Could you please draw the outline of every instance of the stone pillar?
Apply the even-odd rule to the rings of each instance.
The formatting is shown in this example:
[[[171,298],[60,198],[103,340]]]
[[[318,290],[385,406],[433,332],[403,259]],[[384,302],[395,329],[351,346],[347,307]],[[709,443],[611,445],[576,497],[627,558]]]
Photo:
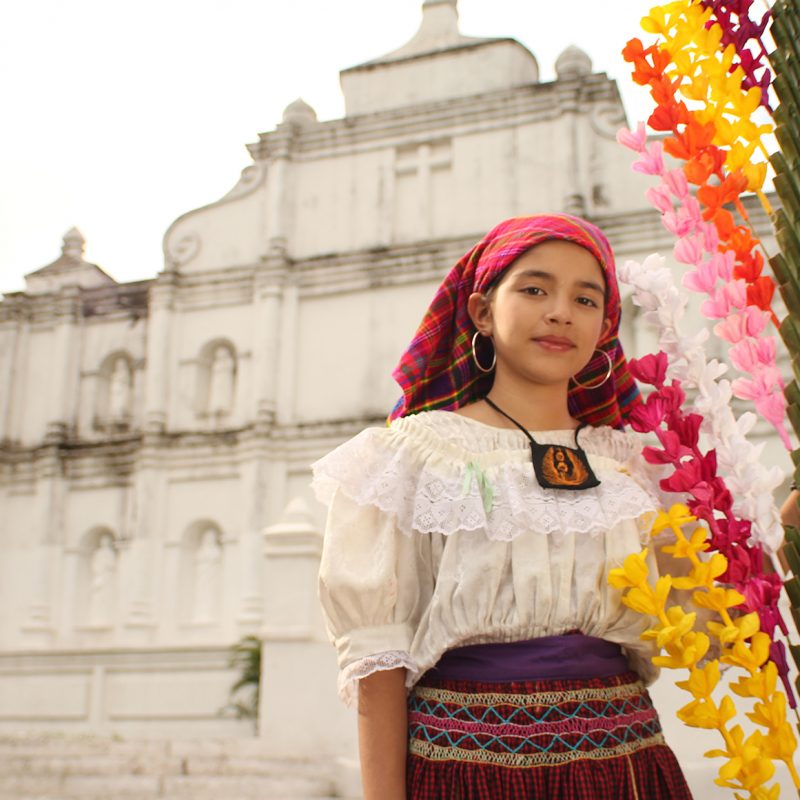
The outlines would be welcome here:
[[[254,398],[256,425],[267,433],[274,422],[277,402],[278,367],[280,347],[281,289],[283,259],[278,259],[280,265],[279,269],[265,269],[259,272],[256,277],[254,295],[254,318],[252,350],[254,354]]]
[[[240,566],[239,585],[241,586],[237,622],[242,633],[255,633],[262,620],[263,606],[262,591],[264,556],[260,532],[253,530],[248,530],[242,534],[239,543]]]
[[[558,99],[562,114],[560,123],[564,133],[562,141],[563,152],[560,160],[565,166],[566,191],[563,200],[563,210],[567,213],[584,217],[587,212],[587,205],[581,179],[583,170],[579,131],[579,100],[580,84],[575,80],[564,80],[559,87]]]
[[[55,635],[56,623],[54,616],[55,577],[58,573],[56,560],[60,558],[63,535],[64,483],[61,473],[61,463],[57,446],[53,445],[45,450],[38,465],[37,488],[37,515],[35,519],[30,554],[30,591],[27,610],[22,629],[27,638],[39,644],[51,644]]]
[[[279,522],[264,530],[265,578],[265,623],[260,634],[263,642],[259,719],[259,731],[269,757],[279,758],[300,757],[313,753],[318,757],[351,757],[355,749],[355,721],[337,698],[335,684],[337,673],[335,651],[324,636],[316,589],[323,537],[314,524],[312,514],[304,500],[297,498],[287,506]],[[313,713],[298,714],[300,696],[303,709],[313,709]]]
[[[75,424],[77,381],[80,372],[78,339],[79,331],[76,323],[80,315],[80,289],[76,286],[70,285],[62,288],[56,297],[54,305],[55,329],[53,337],[51,372],[52,380],[49,389],[46,432],[45,436],[47,441],[62,441]]]
[[[277,420],[280,425],[288,425],[294,423],[295,411],[295,399],[297,363],[297,340],[298,336],[297,323],[299,296],[299,291],[295,281],[287,281],[284,287],[281,313],[278,357],[277,361],[278,379],[277,408]]]
[[[147,434],[161,434],[166,428],[169,392],[169,381],[171,354],[172,312],[178,274],[174,272],[161,272],[150,289],[149,304],[149,316],[147,324],[146,366],[144,408],[144,429]]]
[[[12,440],[12,437],[19,437],[20,431],[13,425],[12,414],[15,405],[13,394],[20,391],[19,378],[19,365],[22,355],[20,351],[24,341],[22,331],[28,326],[23,317],[24,301],[12,297],[5,297],[0,308],[0,377],[0,440]]]

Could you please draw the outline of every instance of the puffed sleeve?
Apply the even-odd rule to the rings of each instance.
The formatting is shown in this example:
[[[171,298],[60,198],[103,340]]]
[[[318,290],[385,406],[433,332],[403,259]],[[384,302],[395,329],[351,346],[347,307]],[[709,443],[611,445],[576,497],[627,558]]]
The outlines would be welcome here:
[[[338,685],[340,697],[349,706],[357,696],[357,681],[377,671],[403,667],[415,674],[417,666],[410,654],[411,646],[420,618],[432,594],[433,582],[430,572],[430,537],[403,533],[398,530],[395,517],[373,505],[359,504],[341,489],[336,489],[330,498],[319,577],[319,595],[329,636],[338,651],[339,676]]]

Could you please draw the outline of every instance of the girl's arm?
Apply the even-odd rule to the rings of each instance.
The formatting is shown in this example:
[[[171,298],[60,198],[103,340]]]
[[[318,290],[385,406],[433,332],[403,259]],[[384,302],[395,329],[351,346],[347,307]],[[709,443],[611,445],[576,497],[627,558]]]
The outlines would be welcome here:
[[[359,746],[364,800],[406,800],[407,718],[405,675],[405,667],[375,672],[359,681],[358,714]]]
[[[780,509],[781,520],[784,525],[788,525],[794,527],[800,527],[800,508],[798,508],[798,500],[800,497],[797,490],[793,490]]]

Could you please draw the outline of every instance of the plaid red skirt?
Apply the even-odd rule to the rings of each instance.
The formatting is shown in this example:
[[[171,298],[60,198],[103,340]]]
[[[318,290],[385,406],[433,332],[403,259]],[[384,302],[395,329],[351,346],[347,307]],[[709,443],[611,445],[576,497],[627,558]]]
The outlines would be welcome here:
[[[412,800],[612,800],[691,800],[691,794],[673,752],[664,742],[660,722],[647,691],[636,672],[629,672],[604,678],[499,682],[464,681],[424,676],[409,695],[409,749],[407,767],[407,799]]]

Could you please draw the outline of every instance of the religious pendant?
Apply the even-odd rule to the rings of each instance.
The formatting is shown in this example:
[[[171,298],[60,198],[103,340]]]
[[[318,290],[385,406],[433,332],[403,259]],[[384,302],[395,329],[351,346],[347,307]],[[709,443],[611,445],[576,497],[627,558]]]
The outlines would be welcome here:
[[[601,483],[594,474],[589,463],[585,452],[580,447],[576,449],[560,445],[546,444],[540,444],[529,436],[534,470],[538,482],[544,488],[579,490],[597,487]]]
[[[585,452],[578,444],[578,433],[585,425],[579,426],[575,432],[575,448],[552,444],[539,444],[522,425],[501,409],[487,397],[484,397],[487,404],[514,424],[524,433],[530,442],[534,472],[538,482],[544,488],[571,490],[582,490],[597,487],[601,483],[592,470]]]

